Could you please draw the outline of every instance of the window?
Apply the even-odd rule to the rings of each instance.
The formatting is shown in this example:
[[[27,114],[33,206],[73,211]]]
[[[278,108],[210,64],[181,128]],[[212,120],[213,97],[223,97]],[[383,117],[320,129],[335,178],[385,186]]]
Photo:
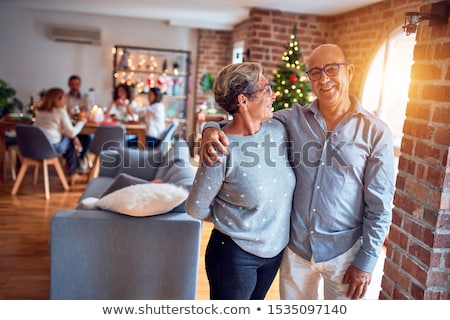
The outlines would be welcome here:
[[[374,58],[369,70],[365,84],[361,101],[363,106],[368,110],[372,111],[388,124],[392,132],[394,141],[394,147],[399,148],[401,143],[403,124],[405,119],[406,107],[408,100],[408,92],[410,81],[410,73],[413,62],[413,52],[415,44],[415,37],[406,37],[399,27],[400,31],[393,33],[379,49]]]
[[[244,43],[243,41],[239,41],[234,44],[232,63],[240,63],[244,61]]]

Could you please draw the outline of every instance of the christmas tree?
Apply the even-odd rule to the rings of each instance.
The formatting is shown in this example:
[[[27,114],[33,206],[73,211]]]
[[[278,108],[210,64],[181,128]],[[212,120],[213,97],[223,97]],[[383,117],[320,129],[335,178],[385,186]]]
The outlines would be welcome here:
[[[273,104],[274,111],[291,107],[293,104],[298,103],[303,106],[310,103],[313,99],[310,83],[305,72],[307,71],[306,64],[301,64],[302,54],[299,48],[299,44],[297,38],[297,27],[294,26],[289,43],[282,57],[282,62],[277,65],[278,70],[274,73],[273,83],[272,87],[276,95],[276,98]]]

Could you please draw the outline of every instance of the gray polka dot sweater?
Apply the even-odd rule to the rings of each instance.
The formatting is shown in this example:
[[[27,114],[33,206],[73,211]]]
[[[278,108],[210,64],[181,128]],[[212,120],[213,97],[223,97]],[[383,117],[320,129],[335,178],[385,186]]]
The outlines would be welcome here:
[[[238,136],[228,135],[229,143],[229,156],[223,156],[223,161],[212,166],[199,167],[190,193],[186,202],[186,209],[189,215],[198,219],[212,221],[216,229],[229,236],[244,250],[257,256],[265,258],[273,257],[282,251],[288,242],[289,236],[289,224],[295,181],[294,173],[288,161],[286,148],[287,134],[282,124],[276,120],[272,119],[263,123],[261,128],[256,134],[248,136]]]

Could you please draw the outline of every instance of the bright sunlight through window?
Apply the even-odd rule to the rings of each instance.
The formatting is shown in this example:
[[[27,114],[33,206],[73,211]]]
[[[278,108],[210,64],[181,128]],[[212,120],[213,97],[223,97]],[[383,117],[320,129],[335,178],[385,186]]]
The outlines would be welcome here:
[[[415,42],[415,37],[407,37],[403,32],[399,31],[392,34],[380,48],[374,58],[368,73],[363,92],[362,103],[366,109],[375,113],[384,121],[388,124],[392,131],[395,147],[400,147],[402,136],[402,132],[408,98],[408,92],[410,81],[410,73],[413,62],[413,53]]]

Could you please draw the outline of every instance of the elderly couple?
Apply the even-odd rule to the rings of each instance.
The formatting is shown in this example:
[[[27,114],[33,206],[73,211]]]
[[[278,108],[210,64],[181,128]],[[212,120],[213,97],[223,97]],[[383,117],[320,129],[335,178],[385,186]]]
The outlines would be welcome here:
[[[227,66],[220,71],[214,84],[215,98],[218,104],[233,116],[233,120],[227,123],[222,129],[212,124],[203,133],[200,165],[186,204],[187,212],[194,218],[211,221],[214,225],[206,251],[205,259],[211,299],[263,299],[280,269],[280,299],[318,299],[319,280],[324,279],[324,299],[363,299],[365,295],[391,220],[391,204],[394,188],[394,159],[391,132],[384,123],[362,108],[357,99],[349,94],[349,85],[353,76],[354,68],[338,45],[324,44],[314,49],[310,55],[307,73],[317,100],[306,106],[295,105],[288,109],[272,113],[274,95],[259,63],[246,62]]]

